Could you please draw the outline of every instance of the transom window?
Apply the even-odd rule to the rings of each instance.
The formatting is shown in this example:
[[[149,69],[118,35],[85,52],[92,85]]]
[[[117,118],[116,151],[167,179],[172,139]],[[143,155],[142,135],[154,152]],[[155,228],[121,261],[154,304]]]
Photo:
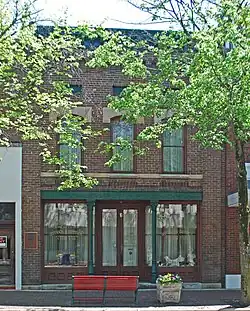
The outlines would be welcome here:
[[[133,152],[132,147],[130,147],[126,148],[125,145],[124,141],[132,142],[133,140],[133,134],[134,128],[132,124],[129,124],[122,120],[118,119],[111,120],[112,142],[113,142],[117,144],[115,147],[114,151],[114,155],[117,155],[118,159],[117,160],[113,165],[113,170],[116,171],[130,172],[133,171]]]
[[[191,267],[197,265],[196,252],[196,239],[197,217],[197,204],[158,204],[157,209],[157,218],[156,239],[157,261],[159,266],[166,267]],[[146,227],[145,231],[146,235],[145,240],[147,265],[152,265],[152,211],[150,206],[146,208]]]
[[[184,170],[184,148],[183,129],[177,129],[179,130],[169,131],[165,131],[163,134],[163,168],[164,172],[174,173],[182,173]]]
[[[45,266],[65,266],[74,265],[87,266],[88,256],[88,227],[87,208],[86,204],[80,203],[46,203],[44,207],[44,224],[45,262]]]

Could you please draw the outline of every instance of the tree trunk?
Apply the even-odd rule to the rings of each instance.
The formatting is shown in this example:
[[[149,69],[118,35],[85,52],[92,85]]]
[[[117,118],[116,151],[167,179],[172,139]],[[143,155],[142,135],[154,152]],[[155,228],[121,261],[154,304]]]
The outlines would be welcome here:
[[[239,232],[240,248],[241,277],[241,291],[242,289],[241,303],[244,305],[250,305],[250,263],[249,240],[249,220],[248,197],[248,193],[247,174],[245,164],[244,147],[244,143],[238,140],[235,143],[235,152],[237,168],[238,197],[239,221],[240,228]]]

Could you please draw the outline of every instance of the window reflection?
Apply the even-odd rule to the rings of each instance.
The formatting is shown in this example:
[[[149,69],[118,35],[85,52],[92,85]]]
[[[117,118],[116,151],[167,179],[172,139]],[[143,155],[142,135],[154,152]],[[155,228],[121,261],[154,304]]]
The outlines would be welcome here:
[[[15,203],[0,203],[0,221],[7,220],[15,220]]]
[[[103,209],[102,212],[102,262],[103,266],[116,266],[117,262],[117,242],[116,238],[117,238],[116,232],[117,228],[117,210],[115,209]]]
[[[159,204],[157,207],[157,226],[156,230],[157,256],[157,261],[159,266],[168,267],[173,267],[196,266],[196,249],[197,205],[195,204]],[[146,254],[147,264],[152,266],[152,211],[150,206],[146,208],[146,228],[145,232]]]
[[[7,247],[1,248],[0,249],[0,266],[3,265],[9,265],[10,263],[11,249],[10,251],[11,245],[10,237],[7,237]]]
[[[126,266],[137,266],[138,264],[138,256],[137,252],[138,248],[138,243],[137,239],[138,235],[137,233],[138,217],[138,212],[137,210],[129,209],[124,209],[123,212],[123,265]]]
[[[116,161],[113,165],[113,170],[116,171],[122,171],[129,172],[133,171],[133,151],[131,148],[127,147],[128,148],[121,147],[122,145],[121,141],[118,140],[126,140],[130,142],[132,142],[133,138],[133,125],[125,122],[121,120],[112,120],[111,126],[112,128],[112,142],[117,144],[114,151],[114,155],[118,157],[120,161]]]
[[[87,208],[86,204],[73,203],[75,204],[61,203],[46,203],[44,209],[44,226],[45,248],[45,265],[76,265],[87,266],[88,254],[88,231]]]
[[[164,172],[183,172],[183,162],[184,146],[183,133],[183,129],[176,129],[178,130],[170,131],[172,132],[166,130],[163,134],[163,162]]]

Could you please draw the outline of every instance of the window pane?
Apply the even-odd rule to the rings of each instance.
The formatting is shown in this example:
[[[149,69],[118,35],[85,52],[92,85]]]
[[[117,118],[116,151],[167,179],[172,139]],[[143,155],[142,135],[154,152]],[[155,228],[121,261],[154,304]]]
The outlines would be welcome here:
[[[113,170],[116,171],[121,171],[128,172],[133,171],[133,157],[132,150],[125,150],[121,152],[118,150],[120,150],[118,146],[115,150],[115,151],[120,153],[123,158],[120,162],[117,162],[113,164]]]
[[[125,121],[119,120],[121,121],[114,121],[112,124],[113,138],[114,142],[117,138],[122,138],[126,139],[130,141],[132,141],[133,135],[133,125],[123,122]]]
[[[113,95],[115,96],[119,96],[124,89],[126,87],[114,86],[113,87]]]
[[[158,204],[157,209],[156,247],[157,251],[156,257],[159,266],[172,267],[194,266],[196,263],[196,231],[197,223],[197,204]],[[152,227],[151,223],[152,219],[151,213],[151,208],[147,206],[145,215],[146,217],[145,240],[147,264],[152,265],[152,248],[151,244],[152,238]]]
[[[64,203],[46,203],[44,209],[44,224],[45,246],[45,265],[76,265],[87,266],[88,254],[88,233],[87,212],[87,208],[85,204],[76,203],[72,204]]]
[[[71,84],[70,87],[72,91],[72,94],[77,95],[81,95],[82,93],[82,86],[80,85],[75,85]]]
[[[183,146],[183,129],[177,129],[179,130],[169,131],[165,131],[163,134],[163,146]]]
[[[151,266],[152,264],[152,210],[150,206],[147,206],[145,210],[145,245],[146,257],[146,261],[147,265]],[[157,247],[159,244],[161,243],[157,243]]]
[[[138,252],[137,254],[138,246],[137,235],[138,216],[138,212],[137,210],[129,209],[124,209],[123,212],[123,262],[123,266],[137,266],[138,264]]]
[[[102,260],[103,266],[116,266],[117,262],[117,241],[116,237],[117,231],[117,210],[115,209],[103,209],[102,212]]]
[[[118,120],[120,121],[114,121],[112,124],[112,142],[116,142],[117,139],[121,138],[127,140],[131,142],[133,139],[133,125],[123,122],[125,121]],[[121,150],[119,146],[116,146],[116,147],[114,151],[121,155],[122,159],[120,162],[116,162],[113,166],[113,170],[116,171],[126,171],[128,172],[133,170],[133,151],[129,149]]]
[[[15,203],[0,203],[0,221],[7,220],[15,220]]]
[[[73,164],[81,164],[81,151],[82,151],[80,146],[75,147],[69,146],[65,144],[60,144],[60,159],[64,160],[65,164],[62,165],[66,167],[64,168],[68,168],[72,167]],[[81,135],[80,135],[76,133],[74,134],[73,135],[74,139],[79,142],[81,141]]]
[[[183,172],[183,148],[181,147],[163,147],[163,154],[164,168],[164,172]]]

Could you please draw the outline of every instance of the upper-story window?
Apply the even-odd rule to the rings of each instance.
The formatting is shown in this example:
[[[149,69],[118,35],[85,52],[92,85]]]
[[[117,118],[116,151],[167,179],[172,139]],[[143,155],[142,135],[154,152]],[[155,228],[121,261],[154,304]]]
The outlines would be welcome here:
[[[72,168],[74,164],[82,164],[82,149],[80,145],[81,141],[81,136],[78,132],[73,132],[72,134],[72,138],[74,145],[75,146],[71,146],[67,141],[67,143],[61,142],[59,146],[60,146],[60,159],[63,160],[62,168],[66,169],[70,169]],[[68,124],[64,123],[63,122],[63,127],[66,128]]]
[[[81,96],[82,94],[82,85],[70,84],[70,88],[71,88],[73,96],[74,95]]]
[[[133,171],[133,152],[132,148],[128,148],[124,149],[120,146],[119,140],[126,140],[132,143],[133,137],[134,128],[132,124],[129,124],[119,118],[116,118],[112,120],[111,121],[112,142],[117,142],[117,146],[115,147],[114,152],[118,154],[118,155],[121,159],[117,162],[113,164],[113,170],[116,171],[129,172]]]
[[[184,171],[184,140],[183,129],[176,129],[178,130],[169,131],[165,131],[163,134],[163,170],[164,172],[175,173],[183,173]]]
[[[120,86],[113,86],[113,96],[119,96],[124,89],[126,87]]]

